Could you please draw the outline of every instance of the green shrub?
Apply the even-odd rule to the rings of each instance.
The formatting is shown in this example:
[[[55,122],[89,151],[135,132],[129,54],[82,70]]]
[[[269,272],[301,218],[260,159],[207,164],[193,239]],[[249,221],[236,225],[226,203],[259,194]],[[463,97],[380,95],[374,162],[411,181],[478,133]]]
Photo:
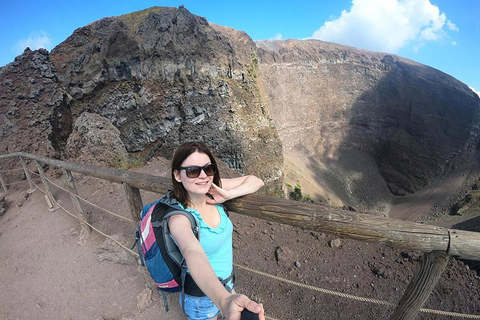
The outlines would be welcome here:
[[[287,184],[286,185],[288,189],[292,189],[293,187],[293,191],[290,191],[288,194],[288,198],[292,200],[305,202],[314,203],[314,202],[310,197],[308,194],[303,195],[300,184],[297,182],[296,186],[294,187],[291,186],[293,185]]]
[[[142,166],[144,163],[140,158],[139,156],[130,155],[126,155],[126,156],[117,157],[112,159],[110,162],[110,166],[117,169],[124,170],[128,170],[129,168]]]

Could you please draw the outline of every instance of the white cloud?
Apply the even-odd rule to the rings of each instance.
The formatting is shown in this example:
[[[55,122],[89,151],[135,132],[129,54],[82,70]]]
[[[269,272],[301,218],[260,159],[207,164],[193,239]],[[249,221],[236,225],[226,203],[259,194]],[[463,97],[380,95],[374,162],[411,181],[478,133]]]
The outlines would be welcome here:
[[[456,25],[447,19],[445,14],[440,12],[438,7],[431,4],[429,0],[352,0],[352,6],[349,11],[344,10],[339,18],[325,22],[321,28],[313,33],[311,38],[353,46],[370,50],[395,53],[401,48],[408,44],[414,44],[414,50],[418,50],[428,41],[439,41],[447,37],[447,31],[458,31]]]
[[[282,40],[282,34],[281,33],[277,33],[273,39],[271,40]]]
[[[459,29],[455,24],[450,21],[447,21],[447,25],[450,30],[455,31],[459,31]]]
[[[20,39],[17,43],[12,49],[16,54],[20,54],[28,47],[33,50],[38,50],[36,49],[44,48],[50,50],[52,45],[52,41],[49,34],[44,31],[33,31],[27,39]]]

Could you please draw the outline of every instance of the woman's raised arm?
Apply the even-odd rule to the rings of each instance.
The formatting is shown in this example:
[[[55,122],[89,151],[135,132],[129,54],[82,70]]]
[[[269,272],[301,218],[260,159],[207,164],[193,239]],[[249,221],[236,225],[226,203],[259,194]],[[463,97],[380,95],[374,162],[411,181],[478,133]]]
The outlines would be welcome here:
[[[217,185],[213,184],[209,191],[209,193],[214,199],[207,198],[207,203],[211,204],[218,203],[222,203],[229,200],[242,196],[253,193],[259,190],[264,184],[262,180],[255,176],[252,175],[242,176],[243,177],[222,179],[222,188],[218,187]]]

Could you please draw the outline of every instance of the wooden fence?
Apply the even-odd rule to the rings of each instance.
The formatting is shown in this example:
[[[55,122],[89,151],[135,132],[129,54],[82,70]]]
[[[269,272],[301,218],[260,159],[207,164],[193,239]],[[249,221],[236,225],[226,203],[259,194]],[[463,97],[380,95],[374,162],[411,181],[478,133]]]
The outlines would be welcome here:
[[[363,214],[306,203],[253,194],[229,201],[225,204],[230,211],[257,218],[286,224],[310,230],[328,233],[341,237],[364,241],[382,243],[395,248],[410,250],[417,250],[425,252],[423,259],[399,304],[390,319],[414,319],[437,283],[450,256],[464,259],[480,261],[480,233],[457,230]],[[0,159],[19,157],[32,190],[34,189],[25,159],[34,160],[49,199],[54,200],[50,187],[44,173],[42,164],[61,168],[70,192],[73,204],[80,221],[84,221],[84,213],[76,195],[76,188],[72,176],[72,172],[78,173],[122,184],[128,201],[131,215],[135,222],[139,222],[139,215],[143,205],[139,189],[164,194],[171,186],[170,179],[152,175],[57,160],[21,152],[7,155],[0,155]],[[5,192],[9,192],[3,178],[0,173],[0,179]],[[90,232],[89,226],[81,222],[83,230]]]

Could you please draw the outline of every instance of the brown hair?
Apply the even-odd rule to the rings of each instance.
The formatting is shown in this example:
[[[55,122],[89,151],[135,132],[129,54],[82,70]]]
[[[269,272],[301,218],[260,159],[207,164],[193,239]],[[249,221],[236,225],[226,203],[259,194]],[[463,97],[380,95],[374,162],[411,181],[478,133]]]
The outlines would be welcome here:
[[[187,207],[189,203],[189,196],[187,191],[184,187],[182,183],[176,180],[174,172],[180,168],[185,159],[193,153],[197,152],[205,154],[209,157],[212,164],[216,164],[216,161],[213,155],[208,148],[203,142],[199,141],[194,141],[190,142],[186,142],[180,145],[175,152],[172,160],[171,169],[171,173],[173,188],[173,193],[176,199],[185,207]],[[220,175],[217,167],[217,170],[214,176],[213,181],[217,186],[221,187]]]

